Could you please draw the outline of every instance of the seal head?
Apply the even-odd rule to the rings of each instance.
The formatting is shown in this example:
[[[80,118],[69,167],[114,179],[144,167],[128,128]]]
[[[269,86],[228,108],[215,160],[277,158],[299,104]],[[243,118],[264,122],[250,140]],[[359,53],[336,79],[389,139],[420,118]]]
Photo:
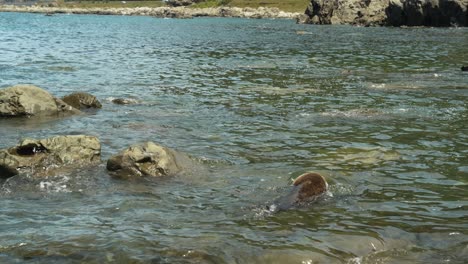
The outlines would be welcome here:
[[[303,204],[301,203],[309,202],[313,201],[321,195],[327,192],[328,188],[328,184],[323,176],[317,173],[312,172],[308,172],[301,175],[293,181],[293,186],[287,195],[281,197],[277,199],[269,209],[271,211],[280,211],[287,210],[291,208]]]
[[[327,191],[328,185],[324,177],[317,173],[309,172],[301,175],[297,178],[295,180],[293,183],[294,186],[298,186],[299,188],[297,196],[297,200],[300,202],[308,200],[310,198],[312,198],[324,193]]]

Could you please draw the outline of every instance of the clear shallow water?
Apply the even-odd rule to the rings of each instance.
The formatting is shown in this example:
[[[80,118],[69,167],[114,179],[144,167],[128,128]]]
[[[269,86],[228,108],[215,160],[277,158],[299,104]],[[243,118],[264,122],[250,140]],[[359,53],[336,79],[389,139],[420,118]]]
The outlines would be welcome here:
[[[178,20],[141,17],[58,15],[50,17],[34,14],[0,13],[0,88],[27,82],[39,86],[59,97],[75,91],[91,92],[103,102],[103,109],[93,114],[57,120],[0,120],[0,148],[9,147],[25,136],[39,138],[65,134],[88,134],[98,136],[103,144],[103,160],[131,144],[151,140],[187,153],[197,158],[200,167],[171,179],[126,182],[110,179],[103,165],[52,178],[34,179],[23,176],[0,181],[0,263],[359,263],[464,263],[468,257],[468,74],[461,72],[460,67],[468,64],[468,29],[415,29],[306,26],[278,20],[206,19]],[[272,214],[265,213],[264,207],[286,192],[291,178],[309,170],[319,171],[329,179],[333,195],[309,207]],[[133,98],[141,103],[127,106],[114,105],[109,100],[116,97]]]

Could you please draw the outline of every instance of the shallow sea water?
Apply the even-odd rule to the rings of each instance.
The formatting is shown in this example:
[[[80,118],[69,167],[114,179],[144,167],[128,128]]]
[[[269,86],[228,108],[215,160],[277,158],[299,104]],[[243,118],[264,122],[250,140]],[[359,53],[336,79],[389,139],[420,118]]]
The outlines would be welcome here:
[[[94,113],[55,120],[0,120],[0,148],[12,147],[23,137],[43,138],[63,134],[89,134],[101,138],[103,164],[52,177],[36,179],[23,175],[0,181],[0,263],[466,263],[468,254],[468,74],[460,71],[461,65],[468,65],[468,28],[366,28],[346,26],[305,26],[286,20],[258,20],[215,18],[180,20],[145,17],[0,13],[0,88],[25,83],[37,85],[60,97],[75,91],[91,92],[101,100],[104,108]],[[150,140],[190,154],[199,166],[172,178],[125,181],[111,179],[105,169],[105,159],[131,144]],[[318,171],[329,179],[331,194],[309,206],[271,214],[265,207],[287,192],[292,178],[306,171]],[[121,106],[110,103],[112,98],[136,99],[137,104]]]

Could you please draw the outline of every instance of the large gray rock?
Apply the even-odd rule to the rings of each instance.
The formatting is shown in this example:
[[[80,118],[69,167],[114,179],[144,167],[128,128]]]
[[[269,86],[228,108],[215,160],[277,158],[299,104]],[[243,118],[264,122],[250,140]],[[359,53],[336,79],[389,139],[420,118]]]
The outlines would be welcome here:
[[[367,25],[410,26],[468,26],[468,0],[363,0],[312,0],[305,13],[309,17],[304,22],[315,24],[344,24]]]
[[[379,25],[383,25],[385,21],[385,9],[388,5],[389,0],[364,0],[366,1],[358,0],[312,0],[307,9],[306,13],[309,17],[308,23],[319,24],[360,24]]]
[[[30,85],[17,85],[0,90],[0,117],[36,116],[37,115],[46,115],[50,116],[62,114],[76,114],[81,112],[59,99],[54,97],[46,91],[38,87]]]
[[[20,142],[18,146],[0,150],[0,177],[7,178],[20,173],[27,173],[33,176],[46,176],[65,169],[86,166],[100,161],[101,146],[98,138],[92,136],[78,135],[72,135],[68,136],[60,136],[44,139],[25,139]]]
[[[390,0],[388,8],[386,10],[387,19],[386,24],[393,26],[400,26],[404,25],[409,26],[440,26],[444,27],[451,26],[468,26],[468,0]]]
[[[80,110],[94,108],[94,109],[98,108],[102,108],[102,105],[96,97],[88,93],[82,92],[77,92],[66,96],[62,98],[63,101],[73,107]]]
[[[156,144],[152,142],[148,142],[140,144],[134,145],[113,156],[107,161],[107,169],[111,172],[111,176],[122,178],[142,177],[147,176],[153,177],[172,176],[182,171],[187,163],[190,162],[190,158],[186,155]]]

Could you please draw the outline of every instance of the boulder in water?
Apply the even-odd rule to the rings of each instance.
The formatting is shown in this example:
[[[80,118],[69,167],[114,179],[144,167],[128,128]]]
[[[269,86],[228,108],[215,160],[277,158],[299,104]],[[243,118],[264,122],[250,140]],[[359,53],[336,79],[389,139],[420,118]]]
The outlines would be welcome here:
[[[29,173],[33,176],[47,176],[63,169],[80,167],[95,163],[100,161],[101,146],[98,138],[92,136],[80,135],[70,135],[68,136],[60,136],[44,139],[25,139],[20,142],[18,146],[0,150],[0,177],[7,178],[23,172]]]
[[[188,156],[152,142],[147,142],[145,143],[133,145],[110,158],[107,163],[107,169],[111,172],[111,176],[119,178],[145,177],[146,176],[153,177],[172,176],[182,171],[185,163],[189,160]]]
[[[59,99],[54,97],[46,91],[38,87],[31,85],[17,85],[0,90],[0,117],[36,116],[41,115],[50,116],[62,114],[76,114],[81,112]]]
[[[88,93],[82,92],[77,92],[66,96],[62,98],[63,101],[68,104],[75,108],[80,110],[93,108],[95,109],[102,108],[102,105],[96,97]]]

